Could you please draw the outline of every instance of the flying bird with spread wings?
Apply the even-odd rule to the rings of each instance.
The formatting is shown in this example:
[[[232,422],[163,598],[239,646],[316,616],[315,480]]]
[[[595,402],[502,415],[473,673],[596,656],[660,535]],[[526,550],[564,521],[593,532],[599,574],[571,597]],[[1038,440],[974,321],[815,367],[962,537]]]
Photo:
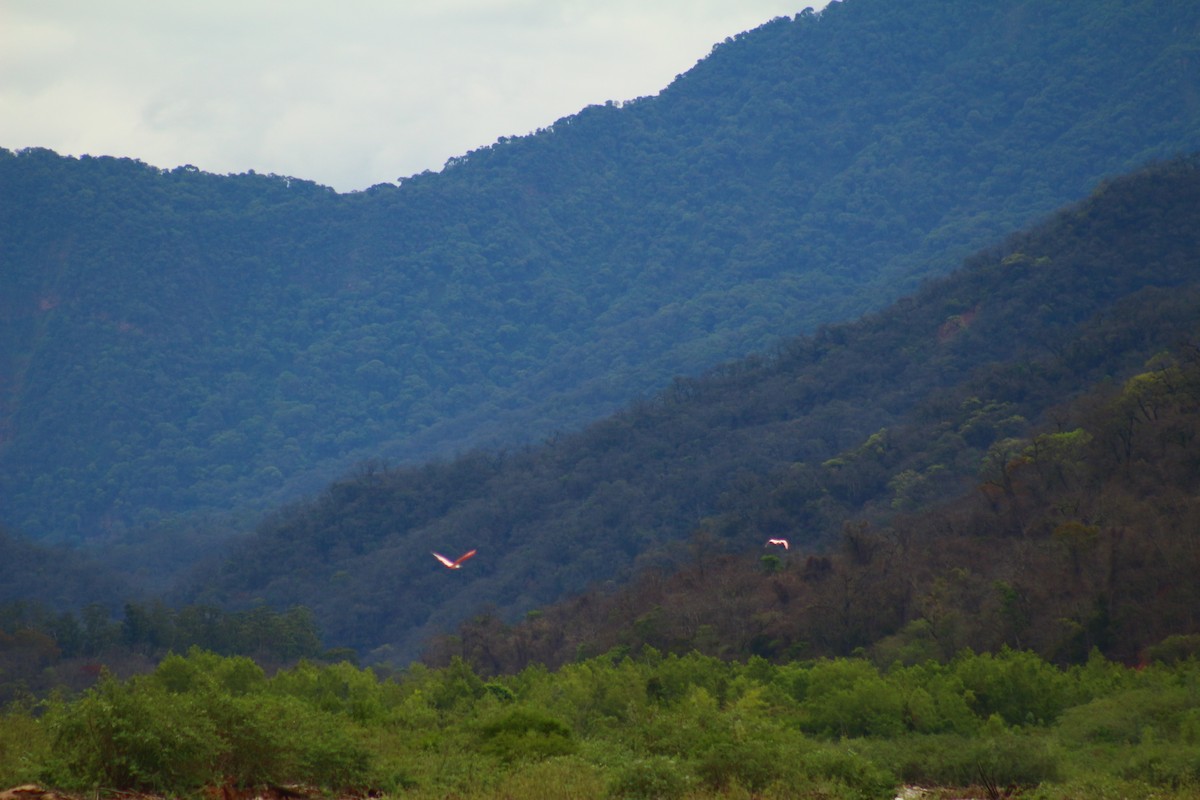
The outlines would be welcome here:
[[[766,545],[775,545],[782,546],[785,550],[789,550],[789,544],[786,539],[778,538],[771,538],[767,540]]]
[[[441,564],[450,569],[460,569],[463,562],[469,559],[475,555],[477,550],[473,549],[460,556],[456,559],[452,560],[436,552],[431,553]]]

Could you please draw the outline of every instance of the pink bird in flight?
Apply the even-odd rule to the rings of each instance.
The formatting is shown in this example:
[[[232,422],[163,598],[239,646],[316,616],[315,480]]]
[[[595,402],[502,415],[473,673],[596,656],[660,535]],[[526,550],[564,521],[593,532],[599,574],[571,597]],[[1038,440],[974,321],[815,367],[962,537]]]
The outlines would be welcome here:
[[[460,569],[463,562],[474,556],[478,550],[473,549],[460,556],[456,559],[452,560],[436,552],[431,553],[441,564],[450,569]]]
[[[768,545],[777,545],[782,546],[785,550],[789,549],[789,544],[786,539],[778,538],[769,538],[766,543]]]

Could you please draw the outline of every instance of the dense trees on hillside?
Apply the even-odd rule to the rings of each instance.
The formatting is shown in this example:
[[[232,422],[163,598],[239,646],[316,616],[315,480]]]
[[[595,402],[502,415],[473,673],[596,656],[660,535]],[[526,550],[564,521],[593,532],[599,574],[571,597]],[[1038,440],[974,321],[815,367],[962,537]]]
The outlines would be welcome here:
[[[1200,183],[1196,161],[1187,158],[1115,182],[1046,223],[968,261],[960,271],[878,314],[790,342],[770,357],[736,361],[701,378],[677,380],[669,389],[601,422],[537,448],[474,455],[415,468],[367,468],[331,486],[320,498],[269,519],[216,573],[206,569],[191,598],[310,606],[331,641],[368,651],[370,659],[411,659],[425,634],[446,630],[490,603],[503,621],[600,582],[688,562],[705,541],[711,555],[757,548],[767,536],[784,535],[806,549],[834,545],[847,521],[919,510],[978,485],[981,466],[1003,459],[1005,443],[1052,429],[1056,412],[1087,386],[1143,372],[1148,359],[1197,338],[1195,253],[1200,252]],[[449,575],[436,568],[429,550],[480,550],[468,567]]]
[[[251,657],[260,665],[273,668],[305,658],[346,659],[354,654],[344,650],[328,650],[322,645],[311,613],[300,607],[278,613],[262,605],[238,613],[198,604],[173,609],[160,601],[141,602],[127,601],[117,615],[98,603],[87,604],[78,611],[54,611],[34,602],[11,602],[0,605],[0,705],[28,696],[61,689],[78,690],[91,686],[104,669],[128,675],[150,668],[170,652],[184,652],[195,646],[217,654]]]
[[[229,559],[202,567],[188,606],[131,596],[116,608],[12,602],[0,606],[0,702],[0,786],[35,781],[78,792],[294,792],[292,782],[331,792],[439,797],[784,797],[893,798],[902,782],[1051,797],[1193,797],[1200,783],[1196,701],[1200,629],[1195,532],[1200,524],[1200,300],[1200,158],[1175,160],[1106,184],[1089,199],[967,261],[960,270],[879,313],[785,343],[769,356],[742,360],[668,388],[581,432],[521,450],[477,453],[409,468],[368,463],[309,502],[278,512]],[[35,595],[37,580],[88,580],[88,562],[0,534],[0,553],[22,568],[14,587]],[[427,550],[479,547],[461,571],[442,570]],[[421,663],[397,666],[428,634],[461,621],[457,634],[432,640]],[[374,669],[357,669],[330,642],[365,649]],[[762,548],[767,535],[790,539],[789,550]]]
[[[932,451],[944,450],[944,438],[979,435],[977,412],[960,425],[948,420],[875,435],[852,455],[826,463],[822,470],[785,474],[709,524],[713,529],[768,530],[793,538],[787,552],[721,555],[712,539],[696,538],[690,562],[675,575],[652,569],[617,591],[599,588],[567,602],[550,606],[511,627],[490,613],[471,620],[455,636],[442,638],[425,656],[436,665],[461,656],[483,674],[518,671],[531,663],[566,664],[582,654],[651,647],[663,652],[699,652],[722,658],[764,657],[770,659],[868,654],[881,665],[949,659],[960,650],[1030,649],[1059,664],[1078,663],[1094,650],[1129,664],[1141,663],[1168,637],[1200,637],[1200,588],[1192,578],[1200,567],[1194,536],[1200,516],[1200,327],[1176,357],[1161,355],[1121,385],[1105,386],[1053,410],[1041,428],[1007,418],[990,440],[969,493],[934,505],[920,497],[946,465],[918,470],[888,465],[909,439],[922,439]],[[797,500],[815,494],[829,500],[874,480],[881,485],[875,514],[848,521],[828,548],[805,543],[796,513]]]
[[[405,463],[493,444],[519,445],[593,420],[682,376],[878,306],[955,265],[963,254],[1084,193],[1100,178],[1200,145],[1194,102],[1200,11],[1186,3],[1069,0],[1040,10],[1018,1],[907,3],[847,0],[731,38],[655,98],[590,107],[531,136],[507,139],[453,160],[445,169],[345,197],[296,178],[252,174],[223,177],[108,158],[63,159],[47,151],[0,152],[0,341],[0,501],[6,525],[25,534],[128,553],[154,537],[194,541],[155,571],[174,569],[245,523],[219,516],[233,509],[265,510],[320,487],[365,457]],[[208,513],[179,524],[176,514]]]

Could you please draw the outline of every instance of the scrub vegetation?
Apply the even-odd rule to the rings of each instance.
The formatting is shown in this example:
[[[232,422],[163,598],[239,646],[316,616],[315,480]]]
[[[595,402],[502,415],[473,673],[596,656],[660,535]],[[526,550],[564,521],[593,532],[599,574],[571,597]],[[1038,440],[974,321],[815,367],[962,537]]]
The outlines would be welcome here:
[[[1200,795],[1200,154],[1200,3],[844,0],[727,40],[657,97],[589,108],[544,130],[452,159],[445,169],[346,196],[285,176],[220,176],[40,150],[0,151],[0,786],[34,783],[82,797],[142,794],[232,800],[322,795],[481,799],[891,798],[920,786],[933,797],[1182,798]]]
[[[144,792],[186,796],[210,787],[250,789],[424,798],[867,798],[891,799],[905,785],[1034,798],[1189,797],[1200,787],[1200,667],[1194,659],[1163,659],[1132,669],[1093,654],[1083,663],[1063,670],[1026,652],[960,653],[946,662],[880,664],[861,657],[772,664],[757,657],[735,664],[696,654],[665,656],[648,647],[635,655],[615,651],[551,671],[535,666],[507,676],[480,677],[460,660],[435,670],[419,666],[385,675],[343,663],[320,666],[306,661],[268,676],[251,660],[195,650],[163,659],[153,672],[123,681],[107,675],[81,696],[10,707],[0,720],[0,783],[41,782],[78,793]]]

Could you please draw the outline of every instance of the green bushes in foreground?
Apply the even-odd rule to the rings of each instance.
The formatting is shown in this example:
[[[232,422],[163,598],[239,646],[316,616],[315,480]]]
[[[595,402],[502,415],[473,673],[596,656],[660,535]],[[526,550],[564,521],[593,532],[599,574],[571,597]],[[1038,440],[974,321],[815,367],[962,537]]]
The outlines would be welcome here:
[[[277,690],[252,661],[193,651],[188,657],[168,656],[154,673],[122,682],[108,676],[75,701],[51,700],[41,721],[52,755],[43,768],[43,779],[68,790],[114,789],[166,793],[191,792],[205,785],[298,782],[339,788],[365,784],[372,755],[363,744],[349,712],[321,708],[322,697]],[[280,682],[313,668],[303,665],[280,676]]]
[[[185,796],[210,785],[302,784],[330,792],[373,790],[404,797],[643,798],[893,798],[900,785],[1002,787],[1036,798],[1185,797],[1200,791],[1200,665],[1190,659],[1133,670],[1094,656],[1087,664],[1062,670],[1026,653],[962,654],[950,662],[879,668],[864,660],[840,659],[773,665],[761,660],[733,664],[702,656],[604,656],[550,671],[538,668],[485,682],[460,661],[440,670],[418,666],[386,679],[348,664],[318,666],[304,662],[270,676],[250,660],[195,650],[165,658],[154,672],[122,681],[107,675],[81,696],[10,707],[0,719],[0,785],[37,782],[78,793],[133,791]]]

